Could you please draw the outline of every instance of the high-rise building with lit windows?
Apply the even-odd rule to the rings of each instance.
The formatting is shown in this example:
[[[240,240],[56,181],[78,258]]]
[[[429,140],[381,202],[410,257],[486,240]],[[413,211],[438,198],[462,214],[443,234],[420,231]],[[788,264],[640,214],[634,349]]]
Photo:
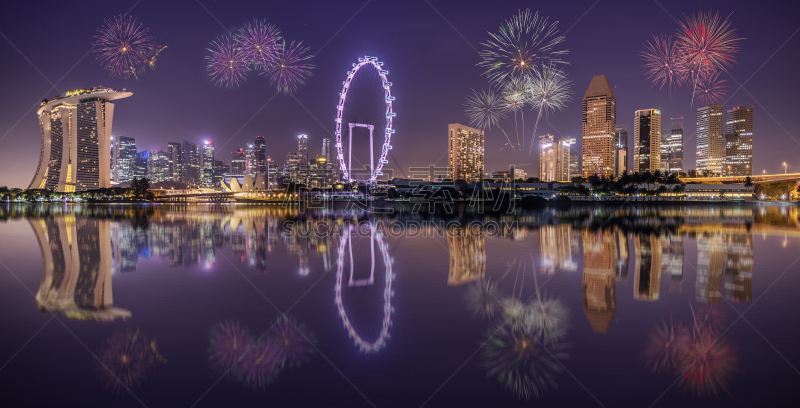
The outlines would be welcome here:
[[[245,151],[245,172],[242,174],[251,175],[253,178],[257,172],[256,155],[256,151],[254,145],[250,143]]]
[[[190,184],[200,184],[202,177],[202,154],[200,146],[194,143],[184,140],[182,150],[184,165],[184,177],[183,181]]]
[[[723,105],[711,105],[703,107],[697,109],[696,119],[697,121],[697,134],[696,167],[697,171],[708,170],[715,174],[719,174],[722,172],[725,155],[724,142],[723,109]]]
[[[150,183],[153,183],[170,180],[172,175],[168,151],[161,150],[159,151],[151,151],[148,156],[147,161],[147,172]]]
[[[117,90],[108,88],[93,88],[89,89],[76,89],[42,102],[37,111],[41,136],[40,159],[35,173],[28,189],[45,189],[63,192],[68,192],[111,187],[111,136],[114,105],[110,101],[131,96],[131,92]]]
[[[466,126],[456,123],[448,124],[448,177],[453,180],[463,180],[467,182],[479,181],[483,178],[484,172],[484,131]]]
[[[266,175],[268,171],[267,168],[267,164],[266,145],[264,136],[257,136],[255,139],[255,143],[254,148],[255,150],[256,172],[260,174]]]
[[[595,174],[608,177],[613,176],[615,171],[615,157],[616,101],[607,79],[604,75],[594,76],[583,98],[582,117],[582,173],[584,178]]]
[[[539,142],[539,177],[542,182],[566,182],[570,181],[570,146],[575,143],[575,139],[562,137],[556,139],[553,135],[541,135]]]
[[[231,170],[232,174],[238,175],[242,175],[246,174],[246,153],[244,149],[240,148],[233,152],[232,151]]]
[[[133,180],[136,176],[136,157],[137,155],[135,139],[124,136],[118,136],[114,142],[114,147],[112,159],[115,163],[113,167],[111,177],[113,181],[120,183]]]
[[[208,187],[217,186],[214,182],[214,170],[215,164],[214,157],[215,157],[213,141],[204,141],[202,148],[202,163],[201,184]]]
[[[170,174],[170,180],[184,182],[184,156],[182,153],[182,144],[178,142],[169,142],[167,151],[169,160]]]
[[[628,138],[627,125],[622,125],[620,126],[616,126],[615,131],[615,169],[614,174],[618,177],[628,170],[627,160],[628,144]]]
[[[725,158],[724,173],[728,176],[747,176],[752,175],[753,123],[753,106],[749,107],[736,107],[727,111],[727,116],[725,138]]]
[[[669,172],[684,172],[683,161],[683,117],[679,118],[671,118],[672,121],[670,134],[668,139],[669,151],[669,161],[668,168]]]
[[[636,110],[634,122],[634,162],[633,171],[641,173],[648,171],[652,173],[660,169],[661,153],[661,114],[660,110],[654,109]]]

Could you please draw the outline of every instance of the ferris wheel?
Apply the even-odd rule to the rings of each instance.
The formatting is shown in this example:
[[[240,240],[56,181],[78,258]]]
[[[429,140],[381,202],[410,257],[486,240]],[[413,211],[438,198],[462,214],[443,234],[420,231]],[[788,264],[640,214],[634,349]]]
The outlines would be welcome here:
[[[393,118],[397,115],[393,112],[392,103],[395,99],[391,94],[392,83],[387,80],[388,70],[383,69],[383,62],[378,61],[376,57],[366,56],[359,59],[347,73],[347,78],[343,83],[343,87],[337,107],[336,129],[335,133],[336,139],[337,158],[343,173],[343,179],[349,182],[355,181],[352,171],[352,128],[357,127],[369,128],[370,134],[370,183],[375,182],[378,176],[383,175],[382,171],[383,165],[388,163],[387,155],[392,148],[391,143],[391,137],[395,132],[392,126]],[[347,161],[345,160],[342,137],[343,115],[345,102],[353,79],[358,71],[364,67],[368,69],[375,69],[380,77],[384,93],[384,99],[386,107],[386,126],[384,130],[384,140],[377,166],[374,161],[373,138],[374,125],[370,124],[350,123],[346,125],[349,130]]]

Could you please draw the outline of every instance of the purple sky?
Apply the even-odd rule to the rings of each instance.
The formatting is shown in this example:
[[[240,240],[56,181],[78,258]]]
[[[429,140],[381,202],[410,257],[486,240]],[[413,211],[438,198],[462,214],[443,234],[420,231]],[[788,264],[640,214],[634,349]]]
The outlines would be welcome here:
[[[574,101],[540,125],[538,132],[577,137],[580,150],[581,99],[593,75],[606,74],[618,101],[617,122],[632,124],[635,109],[660,108],[665,118],[684,116],[685,140],[684,168],[694,168],[695,107],[690,106],[691,90],[672,91],[653,89],[645,78],[639,54],[652,33],[672,33],[676,27],[673,17],[711,9],[729,15],[743,40],[730,77],[723,73],[728,96],[745,84],[724,106],[755,106],[754,173],[781,171],[786,160],[790,171],[800,172],[800,118],[797,114],[800,85],[797,68],[800,63],[800,23],[795,19],[800,5],[784,1],[659,1],[668,12],[652,1],[579,0],[567,2],[521,1],[487,2],[430,0],[438,12],[425,1],[352,1],[325,2],[201,1],[208,11],[195,1],[163,2],[146,0],[118,2],[84,1],[80,7],[55,7],[36,2],[15,2],[5,5],[0,20],[0,77],[3,93],[0,103],[0,185],[26,188],[38,162],[40,136],[34,108],[43,97],[51,97],[67,90],[100,85],[127,89],[135,95],[117,103],[112,134],[135,137],[139,150],[166,149],[167,142],[215,140],[219,158],[230,162],[230,153],[262,134],[267,140],[267,154],[282,164],[288,151],[296,149],[296,134],[308,133],[310,155],[320,154],[322,137],[333,137],[336,100],[347,71],[360,55],[378,56],[386,65],[396,98],[394,157],[385,168],[445,165],[447,123],[467,123],[462,104],[472,89],[488,88],[475,50],[506,18],[525,7],[559,21],[560,33],[566,32],[567,72],[573,83]],[[230,29],[234,29],[255,18],[264,19],[280,27],[288,40],[302,40],[316,56],[314,74],[294,96],[279,94],[261,109],[275,92],[265,77],[253,74],[237,89],[219,89],[206,76],[204,56],[209,42]],[[160,44],[168,44],[156,70],[136,79],[111,78],[89,51],[93,35],[104,19],[123,13],[136,4],[130,13],[148,28]],[[498,152],[506,138],[496,129],[486,135],[486,171],[501,170],[513,162],[534,176],[536,161],[526,153],[513,156]],[[525,137],[530,140],[536,113],[526,109]],[[514,118],[504,121],[503,128],[514,138]]]

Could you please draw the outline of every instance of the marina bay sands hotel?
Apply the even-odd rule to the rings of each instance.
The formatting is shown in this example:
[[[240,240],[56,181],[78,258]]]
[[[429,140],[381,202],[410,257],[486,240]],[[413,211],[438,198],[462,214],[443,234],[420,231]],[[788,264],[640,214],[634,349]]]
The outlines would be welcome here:
[[[114,105],[110,101],[131,96],[131,92],[96,87],[91,89],[76,89],[50,99],[43,100],[37,112],[41,133],[41,145],[40,158],[37,170],[28,188],[33,189],[46,189],[61,192],[70,192],[110,187],[110,155],[112,124]]]

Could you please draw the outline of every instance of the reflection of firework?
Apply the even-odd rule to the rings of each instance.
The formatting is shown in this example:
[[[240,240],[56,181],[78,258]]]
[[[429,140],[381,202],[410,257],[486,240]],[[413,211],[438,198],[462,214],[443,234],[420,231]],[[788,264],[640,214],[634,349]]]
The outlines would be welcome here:
[[[693,312],[696,326],[696,330],[695,334],[710,336],[717,336],[720,332],[725,324],[725,316],[724,311],[721,306],[707,305],[703,305],[697,313]]]
[[[521,329],[525,327],[527,323],[526,318],[528,310],[524,302],[520,299],[514,297],[510,297],[501,300],[502,313],[501,317],[505,320],[507,324],[516,329]]]
[[[644,66],[647,70],[646,74],[647,78],[653,81],[653,86],[658,85],[660,90],[667,84],[671,93],[672,88],[680,86],[686,72],[685,60],[679,52],[677,44],[669,35],[661,36],[653,35],[654,39],[653,43],[647,42],[645,48],[641,55],[645,62]]]
[[[264,388],[275,380],[280,370],[280,351],[273,342],[265,341],[256,344],[245,354],[240,363],[238,373],[242,380],[245,384],[254,388]]]
[[[487,280],[480,280],[470,284],[465,295],[467,306],[472,312],[473,316],[491,319],[500,311],[501,305],[498,297],[497,284]]]
[[[167,361],[158,353],[156,340],[148,341],[147,337],[138,330],[134,332],[129,331],[114,333],[97,352],[99,362],[95,362],[95,370],[101,381],[115,392],[119,392],[122,388],[129,389],[138,385],[145,380],[146,376],[155,365]]]
[[[690,339],[686,327],[672,320],[668,323],[662,320],[661,325],[655,327],[655,329],[651,334],[645,350],[643,356],[650,367],[652,372],[670,372],[675,369],[682,360],[683,355]]]
[[[698,100],[700,104],[707,105],[712,105],[722,100],[722,99],[725,94],[724,90],[725,86],[723,85],[724,80],[718,80],[719,74],[718,72],[699,76],[696,81],[696,84],[694,92],[694,97]]]
[[[246,55],[239,46],[236,35],[229,34],[219,38],[211,42],[209,50],[210,55],[206,56],[207,64],[207,70],[212,79],[217,85],[231,87],[234,85],[239,85],[239,81],[245,79],[245,75],[249,70]]]
[[[269,340],[277,350],[281,368],[288,363],[290,367],[296,368],[306,361],[314,351],[313,345],[314,341],[313,333],[306,329],[305,325],[301,323],[297,323],[295,319],[285,316],[281,316],[270,334]]]
[[[153,46],[152,39],[148,34],[149,29],[144,27],[132,17],[120,15],[111,19],[104,20],[104,25],[98,29],[98,34],[93,37],[97,40],[93,43],[95,53],[99,53],[97,57],[105,69],[109,70],[112,76],[127,76],[138,71],[150,58],[150,52]]]
[[[303,47],[301,42],[297,43],[291,42],[288,46],[285,41],[283,43],[276,46],[276,51],[275,60],[267,66],[263,73],[269,77],[270,84],[277,85],[278,90],[287,93],[294,92],[299,84],[304,84],[304,80],[313,74],[314,65],[307,63],[313,55],[306,55],[310,47]]]
[[[483,59],[478,65],[485,68],[485,75],[494,83],[499,85],[503,83],[508,76],[525,77],[537,66],[563,62],[558,58],[569,51],[553,49],[566,39],[562,36],[558,36],[556,26],[558,22],[548,23],[548,17],[539,17],[538,12],[532,13],[526,9],[515,14],[500,27],[498,33],[489,33],[491,39],[481,44],[487,48],[479,54]]]
[[[245,55],[248,62],[252,64],[255,69],[263,69],[273,62],[277,49],[277,43],[281,38],[280,30],[276,27],[263,21],[256,20],[251,24],[246,24],[239,32],[238,41],[241,49]]]
[[[238,322],[224,321],[217,324],[213,330],[210,339],[209,356],[209,360],[212,366],[218,371],[223,373],[227,373],[234,369],[244,354],[249,350],[253,343],[253,339],[246,328],[241,327]]]
[[[528,306],[528,310],[526,314],[527,329],[539,337],[546,344],[550,344],[555,343],[564,337],[568,328],[568,310],[560,299],[552,298],[546,296],[538,300],[534,301]]]
[[[687,348],[677,368],[683,373],[680,378],[680,384],[683,389],[698,396],[709,395],[717,396],[720,390],[725,390],[729,385],[734,374],[738,371],[736,367],[738,359],[732,346],[722,339],[714,336],[700,335],[693,339]]]
[[[483,366],[488,369],[487,376],[495,376],[499,382],[516,394],[520,398],[530,399],[531,395],[536,396],[552,387],[557,388],[555,377],[562,369],[556,359],[568,358],[563,350],[565,346],[555,343],[548,345],[547,351],[536,336],[523,330],[518,330],[503,324],[493,332],[488,332],[489,337],[483,350]]]

